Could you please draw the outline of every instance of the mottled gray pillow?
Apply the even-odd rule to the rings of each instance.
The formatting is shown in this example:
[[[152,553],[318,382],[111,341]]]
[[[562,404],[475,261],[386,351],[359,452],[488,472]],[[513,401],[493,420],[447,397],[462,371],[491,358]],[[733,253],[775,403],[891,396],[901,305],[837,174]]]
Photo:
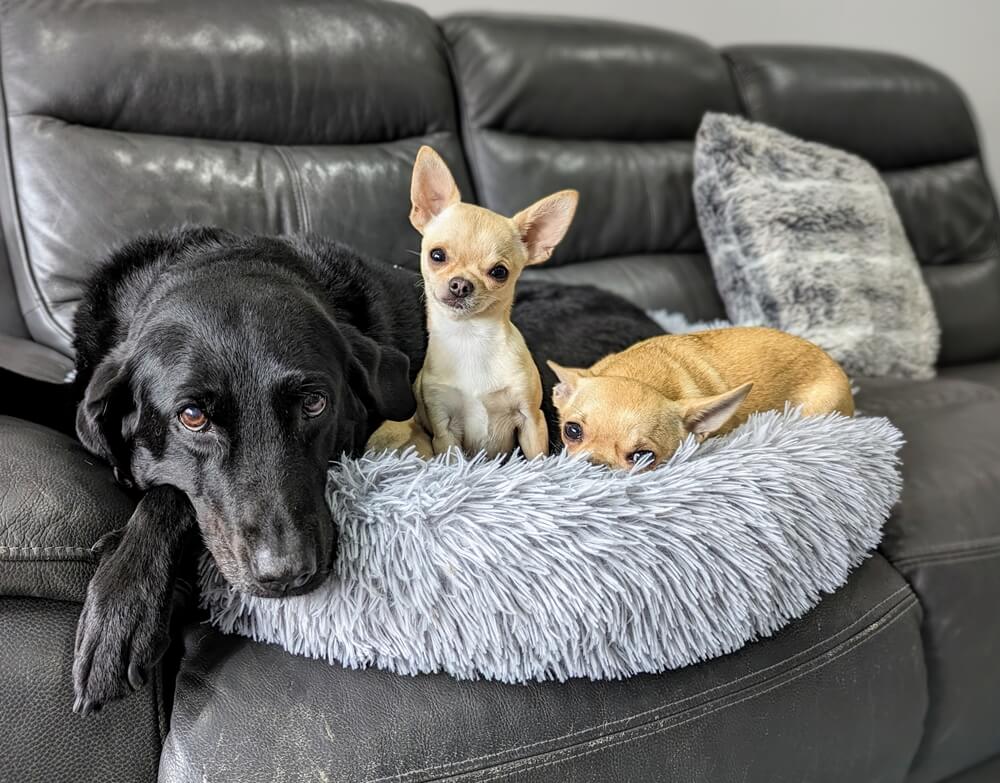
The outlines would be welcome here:
[[[697,135],[694,166],[694,190],[698,219],[721,295],[731,320],[737,324],[763,324],[798,334],[825,348],[852,376],[932,378],[939,348],[940,332],[930,295],[889,193],[877,171],[864,160],[843,151],[796,138],[773,128],[730,115],[706,114]]]

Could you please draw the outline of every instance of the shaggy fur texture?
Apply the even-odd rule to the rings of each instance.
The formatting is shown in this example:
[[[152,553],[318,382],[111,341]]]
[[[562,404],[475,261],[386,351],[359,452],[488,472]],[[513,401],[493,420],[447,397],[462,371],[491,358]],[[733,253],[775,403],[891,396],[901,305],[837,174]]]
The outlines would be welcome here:
[[[694,190],[699,223],[727,313],[735,325],[768,325],[805,337],[827,350],[852,376],[932,378],[939,348],[939,329],[931,298],[888,191],[877,171],[864,160],[845,152],[793,137],[772,128],[729,115],[707,114],[696,137]]]
[[[315,592],[284,600],[243,596],[224,583],[209,558],[202,566],[202,599],[217,627],[283,646],[291,652],[357,667],[372,665],[407,674],[443,671],[460,678],[486,677],[507,682],[575,677],[612,678],[679,667],[729,652],[774,631],[813,607],[824,593],[837,589],[880,540],[882,526],[900,491],[897,455],[903,437],[886,419],[806,418],[789,411],[759,414],[729,436],[698,444],[689,439],[668,463],[648,473],[618,474],[562,455],[535,462],[403,457],[382,455],[342,461],[330,470],[329,502],[340,527],[341,549],[335,575]]]

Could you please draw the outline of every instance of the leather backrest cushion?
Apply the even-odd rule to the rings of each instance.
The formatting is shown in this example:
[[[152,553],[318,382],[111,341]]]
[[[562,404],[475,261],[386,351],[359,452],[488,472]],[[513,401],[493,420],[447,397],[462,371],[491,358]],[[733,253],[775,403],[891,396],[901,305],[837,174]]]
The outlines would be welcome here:
[[[464,126],[466,152],[479,203],[509,216],[546,194],[569,186],[579,190],[582,196],[574,224],[547,266],[622,255],[701,251],[691,192],[693,138],[704,111],[736,111],[738,106],[724,59],[708,45],[686,36],[645,27],[582,20],[467,15],[448,18],[441,24],[450,47]]]
[[[374,255],[399,263],[414,263],[406,250],[420,245],[408,222],[410,170],[419,144],[430,143],[448,160],[461,186],[470,189],[457,133],[457,112],[444,41],[434,22],[419,9],[387,2],[303,0],[179,0],[164,4],[121,0],[56,0],[43,4],[5,4],[0,35],[10,185],[1,197],[7,238],[21,306],[34,339],[68,352],[72,317],[85,275],[113,246],[138,232],[194,221],[254,232],[314,231],[347,241]]]
[[[746,115],[806,139],[823,142],[863,156],[879,169],[886,181],[933,296],[942,332],[940,363],[946,364],[1000,356],[1000,223],[992,191],[984,170],[974,122],[959,87],[939,72],[904,57],[883,53],[809,47],[745,46],[725,50]]]

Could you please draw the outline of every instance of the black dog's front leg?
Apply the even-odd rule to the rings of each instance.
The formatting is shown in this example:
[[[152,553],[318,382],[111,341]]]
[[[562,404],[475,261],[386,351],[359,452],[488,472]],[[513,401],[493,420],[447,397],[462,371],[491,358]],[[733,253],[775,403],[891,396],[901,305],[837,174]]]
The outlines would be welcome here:
[[[175,578],[186,535],[196,526],[196,516],[186,496],[174,487],[160,486],[149,490],[142,498],[125,528],[102,538],[96,547],[102,559],[90,583],[78,626],[73,671],[75,696],[74,711],[86,714],[143,686],[169,643],[169,624]]]

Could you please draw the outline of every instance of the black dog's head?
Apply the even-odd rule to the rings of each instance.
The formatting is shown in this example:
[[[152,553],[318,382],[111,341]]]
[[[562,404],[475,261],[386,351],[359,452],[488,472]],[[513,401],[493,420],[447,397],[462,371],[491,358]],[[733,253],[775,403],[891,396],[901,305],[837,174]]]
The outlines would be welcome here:
[[[376,425],[384,419],[407,419],[414,409],[406,355],[391,347],[379,344],[336,317],[328,303],[292,277],[276,273],[226,273],[225,263],[199,267],[155,287],[127,333],[95,369],[78,410],[77,431],[84,444],[129,475],[139,489],[166,484],[185,491],[195,509],[204,541],[227,580],[241,590],[266,597],[309,591],[328,573],[335,553],[335,532],[324,497],[328,462],[343,453],[359,450]]]

